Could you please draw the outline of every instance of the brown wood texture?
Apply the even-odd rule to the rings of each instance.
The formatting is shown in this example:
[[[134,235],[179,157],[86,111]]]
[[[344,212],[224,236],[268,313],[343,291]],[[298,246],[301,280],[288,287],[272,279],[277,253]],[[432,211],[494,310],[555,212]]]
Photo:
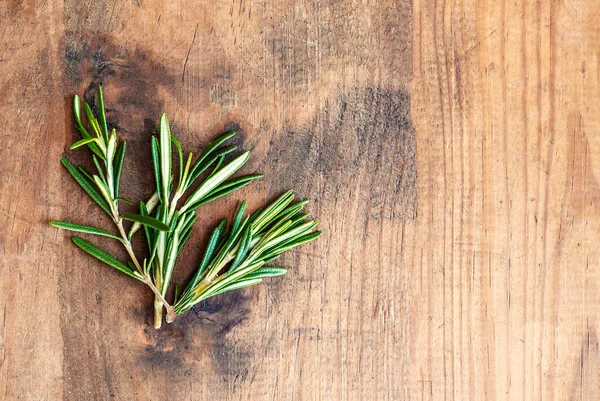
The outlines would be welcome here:
[[[600,3],[595,0],[553,1],[279,1],[233,0],[228,2],[7,0],[0,3],[0,309],[0,400],[81,400],[596,400],[600,395],[600,356],[598,335],[600,312],[599,186],[600,166]],[[262,285],[215,298],[159,331],[152,329],[152,295],[147,289],[85,255],[71,244],[68,233],[47,226],[51,218],[111,226],[59,164],[62,155],[85,165],[87,153],[67,150],[76,137],[70,105],[75,92],[91,102],[98,82],[104,83],[109,122],[129,142],[122,189],[126,197],[144,199],[151,185],[149,137],[161,112],[166,111],[185,149],[196,152],[217,134],[234,127],[240,134],[236,144],[253,152],[245,172],[265,172],[264,180],[203,208],[174,278],[183,283],[197,263],[208,230],[245,198],[253,209],[289,188],[310,201],[309,209],[320,221],[324,235],[316,242],[293,251],[280,260],[291,272]]]

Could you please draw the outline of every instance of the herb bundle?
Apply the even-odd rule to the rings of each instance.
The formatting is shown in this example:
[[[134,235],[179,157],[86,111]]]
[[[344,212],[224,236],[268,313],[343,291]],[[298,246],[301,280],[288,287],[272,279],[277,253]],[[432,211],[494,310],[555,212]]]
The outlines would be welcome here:
[[[282,267],[267,265],[285,251],[316,238],[322,233],[312,230],[318,225],[316,221],[306,221],[308,214],[301,212],[307,201],[293,203],[294,195],[289,191],[267,206],[245,217],[246,201],[239,207],[229,228],[225,219],[214,230],[205,251],[200,265],[180,296],[177,284],[172,305],[166,299],[177,258],[192,233],[197,209],[201,206],[245,186],[263,175],[254,174],[231,178],[250,159],[248,151],[226,162],[226,157],[238,147],[224,145],[236,132],[226,133],[209,144],[194,162],[192,153],[184,160],[182,146],[171,133],[169,122],[165,114],[161,117],[158,137],[151,138],[151,154],[156,186],[154,194],[146,201],[139,202],[139,214],[120,214],[119,202],[132,203],[119,196],[119,184],[126,151],[126,142],[118,140],[115,129],[108,130],[101,85],[98,90],[98,117],[85,102],[84,110],[88,128],[82,122],[80,99],[75,96],[73,105],[76,127],[83,137],[72,145],[71,149],[87,146],[91,151],[96,173],[91,173],[82,167],[74,167],[64,156],[61,162],[75,180],[103,211],[107,213],[116,226],[118,234],[91,226],[62,221],[51,221],[51,225],[66,230],[106,237],[120,242],[126,250],[130,260],[124,263],[95,245],[80,237],[72,237],[73,242],[81,249],[107,264],[147,285],[154,292],[154,327],[161,328],[163,309],[167,311],[166,321],[170,322],[196,304],[214,295],[260,283],[263,278],[281,275],[287,271]],[[138,258],[133,250],[132,239],[142,227],[149,252],[144,258]],[[176,150],[179,169],[173,173],[173,146]],[[124,221],[132,222],[127,231]]]

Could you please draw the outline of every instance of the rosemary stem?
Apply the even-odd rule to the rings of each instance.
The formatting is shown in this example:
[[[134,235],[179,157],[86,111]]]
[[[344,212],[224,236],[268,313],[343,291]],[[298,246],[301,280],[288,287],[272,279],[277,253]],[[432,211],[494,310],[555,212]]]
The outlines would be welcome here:
[[[114,218],[114,219],[123,240],[124,246],[134,264],[143,277],[143,282],[152,290],[155,295],[155,310],[156,308],[156,302],[158,301],[161,307],[164,305],[168,312],[174,308],[169,304],[156,287],[152,281],[149,275],[144,272],[133,250],[131,242],[127,236],[123,227],[122,220],[116,212]]]
[[[155,293],[154,310],[154,325],[155,329],[157,329],[161,328],[162,324],[162,317],[163,305],[159,299],[159,295]]]

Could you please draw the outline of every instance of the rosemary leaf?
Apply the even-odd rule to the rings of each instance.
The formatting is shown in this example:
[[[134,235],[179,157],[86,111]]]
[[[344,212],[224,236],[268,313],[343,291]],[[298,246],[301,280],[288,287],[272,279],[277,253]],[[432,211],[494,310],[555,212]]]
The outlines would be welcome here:
[[[206,158],[216,149],[223,143],[232,137],[236,135],[236,132],[232,131],[234,132],[229,132],[221,136],[215,140],[210,143],[209,144],[200,155],[194,166],[191,171],[194,171],[197,167],[197,166],[201,165],[205,158]]]
[[[85,128],[82,123],[81,119],[80,100],[79,96],[75,95],[73,104],[73,108],[76,121],[76,127],[82,135],[83,139],[91,139],[92,137]],[[98,156],[102,158],[104,157],[103,154],[95,143],[91,142],[88,145],[91,150]]]
[[[104,102],[102,90],[102,86],[98,84],[98,99],[99,109],[100,127],[105,141],[108,141],[108,130],[106,118],[105,113]]]
[[[237,146],[229,146],[227,147],[219,148],[204,161],[195,165],[190,172],[189,177],[186,183],[186,189],[190,187],[201,174],[203,173],[212,165],[217,161],[222,161],[223,157],[237,149]]]
[[[48,224],[55,227],[71,231],[103,236],[115,239],[122,242],[122,239],[115,235],[105,230],[89,226],[63,221],[52,221]]]
[[[92,111],[90,107],[87,103],[84,103],[84,108],[88,121],[92,128],[97,138],[104,138],[104,142],[108,140],[105,138],[101,131],[99,124]]]
[[[273,277],[282,275],[287,273],[287,269],[278,267],[270,266],[264,266],[258,269],[257,269],[245,276],[246,279],[253,279],[258,278]]]
[[[86,177],[86,176],[73,166],[64,156],[61,160],[61,162],[73,177],[90,197],[110,216],[112,215],[109,206],[105,200],[96,189],[93,185]]]
[[[211,236],[200,265],[184,292],[187,292],[196,285],[207,267],[215,250],[220,239],[226,227],[227,222],[224,218],[220,223],[213,232]]]
[[[198,188],[190,197],[181,209],[182,213],[192,205],[201,201],[204,196],[208,194],[214,189],[237,171],[245,164],[249,157],[249,152],[245,152],[225,166],[209,178],[202,184]]]
[[[78,141],[71,145],[70,149],[73,150],[82,146],[85,145],[92,143],[98,143],[98,138],[86,138]]]
[[[170,231],[170,228],[162,222],[156,219],[146,215],[138,214],[126,214],[121,216],[122,219],[139,223],[157,230],[166,232]]]
[[[243,288],[258,284],[262,282],[262,278],[249,278],[247,277],[241,281],[237,281],[225,286],[219,290],[212,293],[211,296],[214,296],[226,292]]]
[[[158,196],[164,203],[163,190],[163,186],[162,182],[161,173],[160,161],[158,140],[153,135],[151,142],[151,147],[152,159],[154,170],[155,179]]]
[[[172,134],[171,137],[171,141],[175,146],[176,147],[179,159],[179,173],[178,184],[181,188],[182,187],[183,171],[183,153],[181,145],[177,139]]]
[[[141,280],[142,278],[138,272],[134,271],[130,268],[111,255],[104,251],[87,241],[81,238],[77,237],[73,237],[72,240],[78,247],[101,261],[134,278]]]
[[[160,132],[160,167],[163,199],[168,203],[169,195],[169,185],[171,178],[171,168],[172,162],[171,153],[172,155],[171,146],[171,136],[169,124],[166,114],[161,115]]]

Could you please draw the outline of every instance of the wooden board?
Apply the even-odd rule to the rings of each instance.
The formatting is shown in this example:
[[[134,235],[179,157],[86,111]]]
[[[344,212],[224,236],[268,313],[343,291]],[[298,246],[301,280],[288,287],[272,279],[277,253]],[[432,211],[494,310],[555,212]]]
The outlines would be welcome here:
[[[0,4],[0,218],[0,399],[239,400],[548,400],[595,400],[600,392],[600,356],[598,338],[600,312],[599,187],[600,165],[599,3],[593,0],[517,2],[495,1],[426,2],[416,1],[253,1],[209,2],[10,0]],[[321,222],[324,237],[283,257],[280,263],[291,267],[289,274],[256,287],[217,297],[159,332],[152,329],[150,291],[84,255],[69,242],[69,235],[46,225],[51,218],[91,223],[103,217],[59,165],[61,155],[86,164],[87,154],[67,149],[76,137],[70,103],[75,92],[92,101],[97,83],[104,83],[109,121],[129,143],[123,194],[136,200],[147,196],[150,182],[149,136],[162,111],[167,112],[184,147],[197,153],[216,134],[235,127],[240,134],[236,144],[253,152],[245,172],[262,171],[266,179],[203,208],[194,233],[174,278],[183,283],[197,263],[207,230],[245,198],[254,209],[289,187],[311,202],[309,209]]]

